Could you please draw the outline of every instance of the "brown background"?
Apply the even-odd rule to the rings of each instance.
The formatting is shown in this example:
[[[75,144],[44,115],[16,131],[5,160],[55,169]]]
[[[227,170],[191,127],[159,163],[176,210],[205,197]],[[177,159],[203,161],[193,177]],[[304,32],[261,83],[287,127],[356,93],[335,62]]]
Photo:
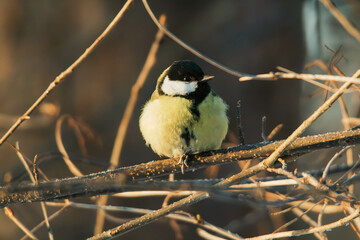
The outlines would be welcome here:
[[[2,0],[0,4],[0,113],[12,118],[21,115],[45,89],[52,80],[72,63],[97,37],[122,7],[124,1],[69,0],[55,1],[40,0],[36,1]],[[156,15],[166,14],[168,28],[179,37],[206,55],[233,69],[253,74],[275,71],[275,66],[282,66],[301,73],[304,59],[304,52],[301,23],[301,1],[259,0],[195,1],[180,0],[176,1],[150,1],[149,3]],[[140,71],[157,30],[140,1],[135,1],[120,22],[101,44],[46,100],[59,108],[61,114],[68,114],[88,124],[95,133],[95,140],[87,140],[88,158],[95,162],[83,162],[75,136],[68,127],[64,127],[63,138],[67,149],[74,161],[84,172],[88,173],[106,169],[119,123],[132,86]],[[137,164],[159,158],[145,146],[138,128],[138,120],[141,107],[151,95],[158,75],[174,60],[185,59],[196,60],[206,74],[217,76],[211,84],[213,88],[230,106],[230,131],[236,134],[236,101],[241,100],[243,114],[242,118],[247,144],[261,141],[261,117],[267,115],[267,132],[281,122],[285,126],[276,138],[286,137],[304,119],[298,115],[301,98],[301,82],[293,80],[250,82],[239,83],[236,77],[231,76],[197,58],[165,36],[158,53],[158,61],[150,73],[144,87],[140,92],[137,106],[131,121],[121,157],[121,166]],[[29,121],[10,137],[9,142],[19,141],[22,152],[32,159],[38,153],[41,167],[52,179],[71,176],[58,154],[54,136],[55,120],[37,123],[35,116],[43,116],[36,110],[33,120]],[[238,229],[231,229],[245,237],[268,233],[274,228],[265,210],[253,209],[242,203],[207,200],[186,209],[193,213],[200,213],[205,220],[224,228],[231,228],[227,224],[235,219],[243,223]],[[95,218],[95,211],[71,209],[52,222],[56,239],[78,239],[91,236]],[[165,219],[123,236],[123,239],[166,239],[174,239],[174,234]],[[6,143],[0,148],[1,160],[1,176],[9,171],[17,180],[28,180],[15,154]],[[11,207],[29,229],[43,219],[39,204],[24,204]],[[155,209],[161,206],[162,198],[150,198],[138,200],[111,199],[110,204]],[[16,239],[22,236],[21,231],[0,212],[0,239]],[[181,224],[186,239],[198,239],[193,226]],[[222,167],[219,176],[225,177],[239,170],[235,167]],[[12,122],[3,117],[0,121],[1,134],[5,132]],[[247,216],[255,211],[259,212],[254,223]],[[48,237],[43,228],[37,235],[42,239]],[[200,172],[183,177],[207,177]],[[105,229],[118,225],[107,221]],[[134,217],[126,214],[112,214],[121,217]],[[228,137],[225,142],[234,142],[234,138]],[[49,207],[50,213],[58,208]],[[76,200],[90,202],[86,198]],[[302,239],[309,239],[314,236],[308,236]]]

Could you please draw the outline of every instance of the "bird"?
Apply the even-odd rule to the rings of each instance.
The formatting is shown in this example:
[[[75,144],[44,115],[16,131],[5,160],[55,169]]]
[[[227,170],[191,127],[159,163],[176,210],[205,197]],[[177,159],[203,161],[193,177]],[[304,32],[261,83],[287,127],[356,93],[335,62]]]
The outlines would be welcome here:
[[[182,165],[181,170],[184,174],[184,166],[188,166],[187,162],[189,155],[199,153],[206,151],[219,149],[227,133],[229,121],[227,115],[228,106],[223,99],[216,94],[211,88],[208,81],[214,78],[213,76],[204,75],[204,73],[198,64],[191,60],[180,60],[174,62],[162,72],[157,81],[156,87],[149,101],[144,105],[139,121],[140,130],[147,146],[150,146],[155,153],[162,157],[179,157],[179,161]]]

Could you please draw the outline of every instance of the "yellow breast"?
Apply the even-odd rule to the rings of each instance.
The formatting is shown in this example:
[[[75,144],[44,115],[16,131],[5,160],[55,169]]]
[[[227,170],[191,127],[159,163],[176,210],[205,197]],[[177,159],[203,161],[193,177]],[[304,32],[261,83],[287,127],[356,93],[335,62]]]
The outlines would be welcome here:
[[[190,100],[180,97],[160,96],[148,102],[144,108],[140,118],[140,129],[146,142],[158,155],[170,157],[180,156],[186,153],[196,153],[220,148],[222,142],[226,135],[228,128],[228,119],[226,115],[227,106],[221,98],[211,93],[198,105],[199,117],[190,110],[193,104]]]

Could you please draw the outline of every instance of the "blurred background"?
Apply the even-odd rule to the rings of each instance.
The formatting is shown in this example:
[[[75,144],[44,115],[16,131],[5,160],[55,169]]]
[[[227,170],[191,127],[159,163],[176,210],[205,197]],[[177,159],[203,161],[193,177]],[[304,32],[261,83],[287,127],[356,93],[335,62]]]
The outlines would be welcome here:
[[[148,1],[156,16],[167,15],[167,28],[184,41],[204,54],[233,69],[250,74],[257,74],[275,71],[278,65],[301,73],[307,63],[319,58],[328,63],[334,54],[329,49],[336,51],[341,45],[341,53],[344,57],[339,66],[346,74],[351,75],[358,69],[359,43],[348,35],[320,3],[316,1],[257,0],[195,1],[184,0],[164,1]],[[71,126],[64,124],[62,135],[65,147],[75,164],[85,173],[89,173],[107,169],[114,141],[131,89],[143,65],[157,30],[140,1],[135,0],[120,22],[92,54],[60,85],[46,99],[44,104],[33,113],[32,119],[21,126],[7,141],[12,144],[19,141],[21,151],[32,160],[38,154],[39,165],[49,178],[60,178],[72,176],[65,166],[55,143],[55,123],[60,115],[67,114],[78,120],[85,138],[85,148],[81,146]],[[1,136],[11,125],[40,95],[55,77],[72,64],[99,35],[126,2],[122,0],[34,1],[0,0],[0,130]],[[246,143],[261,142],[261,117],[267,117],[265,130],[267,134],[281,122],[284,126],[275,139],[285,138],[315,109],[325,100],[325,92],[317,92],[315,87],[297,80],[259,81],[239,82],[237,78],[228,74],[197,58],[165,36],[157,53],[157,61],[140,93],[136,108],[130,123],[120,159],[121,167],[137,164],[160,158],[144,145],[138,126],[138,119],[142,107],[152,94],[159,74],[175,60],[188,59],[196,61],[206,74],[217,77],[211,83],[212,88],[229,104],[230,130],[225,142],[226,146],[237,145],[236,102],[241,99],[243,125]],[[280,220],[269,216],[267,209],[249,207],[244,203],[205,200],[187,209],[191,213],[200,214],[205,220],[246,237],[269,233],[293,217],[290,213]],[[96,212],[91,210],[70,209],[51,222],[56,239],[78,239],[92,236]],[[0,147],[2,185],[10,181],[28,180],[23,167],[8,143]],[[175,239],[175,234],[165,219],[124,235],[123,239]],[[31,229],[43,219],[39,203],[11,207],[24,224]],[[342,129],[340,109],[335,108],[331,115],[326,115],[307,133],[319,133]],[[161,207],[162,198],[128,199],[110,198],[109,204],[154,209]],[[24,235],[1,211],[0,216],[0,239],[18,239]],[[347,0],[334,2],[356,24],[359,19],[359,2]],[[333,151],[329,150],[329,155],[319,158],[306,157],[289,167],[310,168],[323,167]],[[218,177],[227,177],[241,170],[237,163],[219,168]],[[184,239],[199,239],[193,226],[181,224]],[[347,227],[333,230],[328,236],[334,237],[346,234],[351,238],[355,236]],[[176,178],[209,178],[209,172],[199,171]],[[359,95],[351,97],[351,115],[357,118]],[[47,238],[47,231],[43,228],[35,234],[42,239]],[[105,230],[120,224],[106,220]],[[292,228],[306,227],[300,220]],[[48,207],[50,214],[59,208]],[[75,201],[92,202],[88,199],[75,199]],[[310,235],[298,239],[314,239]],[[134,216],[116,214],[122,218]],[[335,219],[331,217],[323,222],[329,222]],[[322,73],[318,68],[313,72]]]

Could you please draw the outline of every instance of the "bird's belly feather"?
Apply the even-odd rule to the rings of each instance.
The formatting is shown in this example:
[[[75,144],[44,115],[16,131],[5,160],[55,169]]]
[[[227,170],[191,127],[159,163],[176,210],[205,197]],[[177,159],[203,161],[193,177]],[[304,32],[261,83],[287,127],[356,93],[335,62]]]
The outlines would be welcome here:
[[[140,118],[140,129],[147,144],[150,145],[154,152],[162,156],[172,157],[181,155],[185,153],[196,153],[220,148],[222,142],[228,130],[228,120],[226,114],[227,106],[222,99],[210,93],[199,105],[198,108],[200,115],[199,117],[194,116],[190,110],[192,103],[190,100],[180,97],[159,96],[158,98],[148,102],[145,106],[142,114]]]

